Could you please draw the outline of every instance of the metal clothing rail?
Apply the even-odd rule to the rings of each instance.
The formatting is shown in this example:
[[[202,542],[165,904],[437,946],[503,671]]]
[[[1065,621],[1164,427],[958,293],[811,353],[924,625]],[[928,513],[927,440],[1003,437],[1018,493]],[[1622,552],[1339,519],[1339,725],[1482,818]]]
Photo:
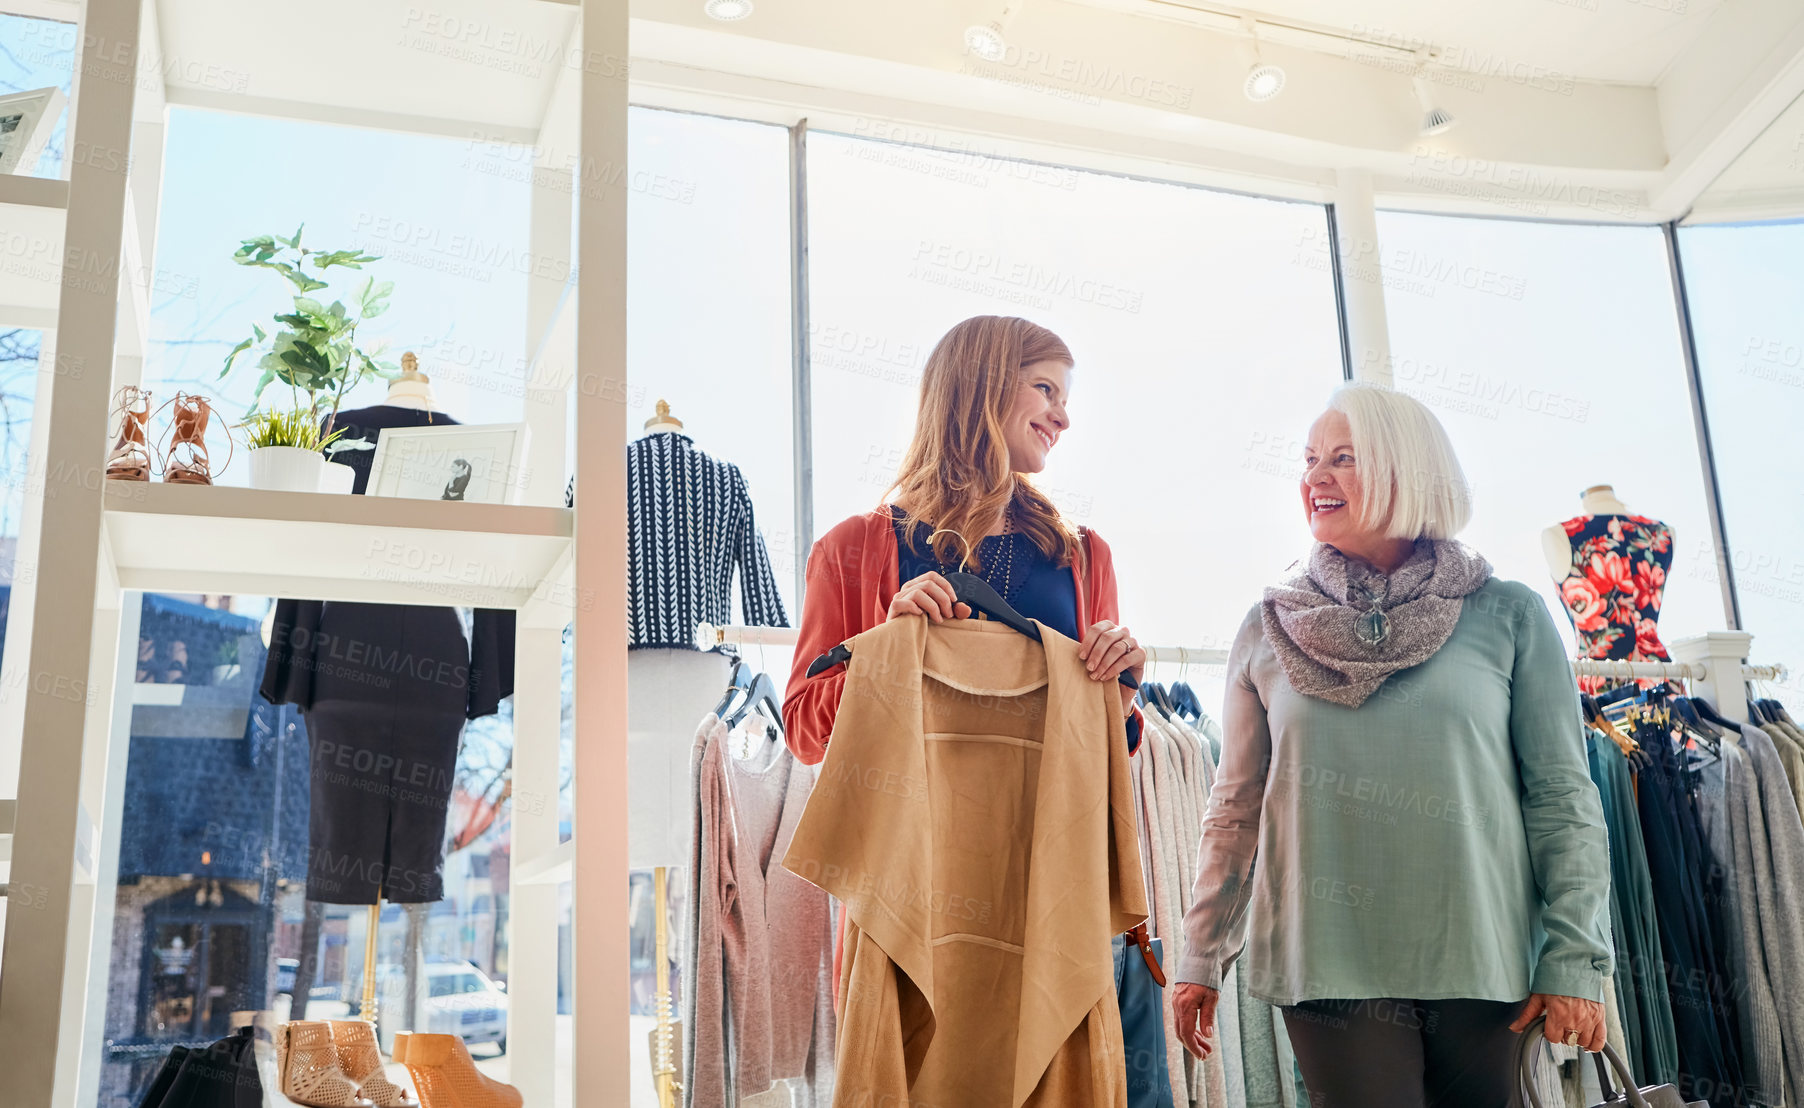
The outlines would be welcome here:
[[[1616,677],[1626,679],[1664,679],[1709,680],[1709,664],[1587,659],[1574,659],[1573,665],[1576,676]],[[1783,664],[1768,665],[1741,664],[1739,668],[1741,681],[1783,681],[1789,672]]]
[[[718,625],[704,622],[697,625],[696,640],[697,647],[705,650],[724,644],[792,646],[798,642],[799,629],[788,627],[776,627],[741,625]]]
[[[1225,665],[1228,659],[1229,651],[1217,648],[1172,646],[1151,646],[1142,648],[1146,651],[1148,663],[1188,665]]]

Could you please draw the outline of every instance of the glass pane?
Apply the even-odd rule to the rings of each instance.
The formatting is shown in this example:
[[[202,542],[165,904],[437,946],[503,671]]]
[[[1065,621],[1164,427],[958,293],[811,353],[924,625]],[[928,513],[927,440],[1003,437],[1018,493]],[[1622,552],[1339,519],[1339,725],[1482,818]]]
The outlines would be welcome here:
[[[506,1081],[509,810],[496,799],[512,749],[511,709],[470,722],[452,750],[455,766],[442,776],[377,762],[389,748],[381,733],[347,742],[341,725],[309,735],[310,716],[291,704],[271,705],[258,692],[268,654],[263,622],[273,603],[266,598],[147,594],[141,601],[138,680],[130,687],[131,723],[101,1078],[102,1104],[135,1103],[171,1043],[202,1045],[229,1035],[235,1013],[264,1011],[270,1019],[347,1019],[377,1013],[381,1046],[388,1052],[398,1029],[459,1034],[484,1072]],[[325,903],[322,898],[356,899],[351,884],[379,880],[388,898],[407,895],[408,883],[440,879],[442,897],[417,904],[383,903],[374,940],[376,976],[366,982],[371,912],[363,903]],[[405,826],[417,824],[435,796],[444,814],[443,834],[439,875],[403,868]],[[337,777],[351,782],[350,792],[316,789]],[[373,816],[346,839],[343,822]],[[404,1083],[403,1069],[390,1065],[390,1077]]]
[[[661,1009],[675,1016],[687,1003],[685,909],[693,875],[692,842],[698,807],[692,775],[699,722],[713,710],[727,686],[731,662],[720,654],[692,649],[695,621],[793,624],[796,617],[788,131],[777,126],[636,108],[629,115],[628,368],[624,418],[632,452],[633,619],[628,662],[629,1028],[632,1106],[656,1105],[654,1039]],[[790,651],[747,646],[742,655],[751,668],[772,677],[780,699]],[[682,426],[668,434],[647,427],[662,400]],[[664,900],[657,898],[657,867],[664,867]],[[680,1080],[681,1051],[668,1059]],[[659,920],[663,920],[663,959],[659,958]]]
[[[1804,290],[1804,224],[1683,227],[1679,235],[1702,385],[1742,627],[1755,635],[1750,661],[1790,663],[1793,675],[1773,691],[1793,713],[1804,712],[1804,550],[1804,519],[1796,509],[1797,498],[1781,471],[1780,445],[1793,441],[1798,415],[1804,408],[1804,324],[1797,307]],[[1714,565],[1700,564],[1697,571],[1704,584],[1717,588]]]
[[[639,108],[629,115],[629,224],[628,437],[638,438],[660,399],[667,401],[698,448],[738,467],[744,477],[786,611],[795,611],[794,475],[790,301],[788,131],[779,127],[707,116]],[[739,600],[734,599],[734,622],[740,622]]]
[[[308,295],[326,305],[337,299],[353,306],[361,281],[394,282],[387,309],[356,329],[356,342],[392,377],[404,352],[414,352],[429,379],[431,408],[463,423],[500,423],[522,419],[527,280],[537,267],[568,274],[568,257],[536,258],[527,237],[531,182],[484,170],[487,146],[448,137],[412,135],[173,107],[169,112],[149,352],[143,380],[160,405],[177,388],[209,396],[227,423],[251,409],[268,343],[253,343],[221,381],[225,357],[258,326],[271,336],[284,330],[274,315],[293,311],[296,289],[276,271],[233,261],[242,241],[262,235],[290,236],[302,225],[301,247],[311,250],[361,250],[378,258],[358,268],[308,266],[327,286]],[[323,164],[358,167],[346,174],[274,173],[235,152],[252,148],[306,149]],[[211,445],[222,485],[247,485],[250,467],[243,446],[229,464],[220,427]],[[374,375],[353,386],[342,400],[342,411],[383,404],[389,383]],[[278,383],[263,394],[265,408],[290,407],[298,399]]]
[[[32,486],[28,454],[31,422],[38,380],[41,333],[33,329],[0,329],[0,555],[0,658],[4,648],[12,588],[28,586],[35,577],[34,567],[16,565],[16,550],[27,491]]]
[[[1631,511],[1668,523],[1673,533],[1673,556],[1656,622],[1664,643],[1726,626],[1720,595],[1706,575],[1713,561],[1700,462],[1662,233],[1658,228],[1560,225],[1380,212],[1377,230],[1382,249],[1374,275],[1384,279],[1395,385],[1426,403],[1444,423],[1456,447],[1474,498],[1474,519],[1462,538],[1491,560],[1499,576],[1528,583],[1540,590],[1569,645],[1574,634],[1554,578],[1566,578],[1571,554],[1559,524],[1580,515],[1580,492],[1605,483]]]
[[[809,136],[811,320],[816,534],[876,503],[898,467],[915,423],[921,369],[936,340],[955,322],[977,314],[1023,315],[1060,333],[1075,354],[1069,431],[1062,435],[1038,483],[1075,521],[1092,526],[1113,546],[1123,619],[1147,645],[1226,647],[1260,589],[1310,541],[1295,508],[1295,442],[1342,374],[1324,209],[961,153],[954,154],[826,134]],[[1234,520],[1233,542],[1198,541],[1202,520]]]

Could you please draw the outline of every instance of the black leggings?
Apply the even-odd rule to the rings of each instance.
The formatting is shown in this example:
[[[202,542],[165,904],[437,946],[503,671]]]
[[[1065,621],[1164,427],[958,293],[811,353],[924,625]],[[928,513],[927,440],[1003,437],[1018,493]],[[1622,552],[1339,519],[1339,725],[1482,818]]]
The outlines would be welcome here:
[[[1309,1096],[1309,1108],[1507,1108],[1512,1094],[1514,1033],[1508,1027],[1526,1003],[1464,999],[1424,1000],[1374,999],[1308,1001],[1281,1009]]]

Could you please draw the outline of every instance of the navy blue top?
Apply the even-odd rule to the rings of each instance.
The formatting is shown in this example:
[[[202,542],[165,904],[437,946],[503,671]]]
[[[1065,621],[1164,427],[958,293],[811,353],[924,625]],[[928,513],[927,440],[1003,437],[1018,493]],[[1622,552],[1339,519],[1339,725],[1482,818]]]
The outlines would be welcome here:
[[[977,552],[982,569],[967,564],[967,571],[989,583],[1016,611],[1078,642],[1083,638],[1078,627],[1076,585],[1071,567],[1058,564],[1025,535],[1014,534],[981,538]],[[917,547],[912,548],[905,536],[903,509],[890,505],[898,547],[898,585],[931,571],[942,573],[959,569],[958,560],[940,564],[926,540],[932,529],[923,524],[916,524]],[[1127,720],[1129,752],[1136,750],[1140,739],[1139,717],[1133,716]]]

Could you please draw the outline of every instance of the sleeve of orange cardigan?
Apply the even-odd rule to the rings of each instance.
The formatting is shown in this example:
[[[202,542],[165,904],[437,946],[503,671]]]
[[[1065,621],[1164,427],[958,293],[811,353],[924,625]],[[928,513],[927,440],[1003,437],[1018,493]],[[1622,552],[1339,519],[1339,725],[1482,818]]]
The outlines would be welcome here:
[[[812,546],[805,577],[805,596],[783,709],[785,741],[799,761],[809,766],[822,762],[842,693],[846,670],[842,664],[811,678],[805,673],[814,659],[862,629],[852,628],[848,609],[852,598],[845,573],[837,572],[838,560],[831,532]]]
[[[1088,553],[1092,561],[1089,574],[1091,585],[1093,609],[1090,616],[1092,624],[1104,620],[1120,623],[1117,583],[1112,564],[1112,551],[1108,544],[1092,531],[1088,531]],[[1131,706],[1126,722],[1127,743],[1130,755],[1138,751],[1143,729],[1143,718],[1138,703]],[[1087,634],[1089,627],[1079,629],[1080,635]]]

